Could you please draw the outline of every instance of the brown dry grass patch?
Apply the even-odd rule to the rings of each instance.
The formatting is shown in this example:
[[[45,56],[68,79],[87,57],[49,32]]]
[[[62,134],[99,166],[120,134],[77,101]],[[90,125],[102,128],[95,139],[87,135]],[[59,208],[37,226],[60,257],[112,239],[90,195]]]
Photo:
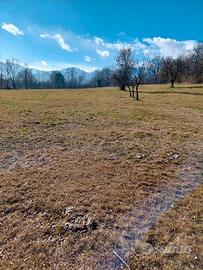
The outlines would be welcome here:
[[[142,86],[140,103],[129,98],[127,93],[113,89],[93,89],[70,91],[0,91],[0,132],[1,226],[1,269],[109,269],[113,255],[113,248],[122,231],[131,226],[129,215],[134,209],[138,211],[145,201],[180,182],[179,175],[184,171],[186,166],[192,166],[192,172],[199,169],[202,127],[202,87],[191,88],[184,86],[171,90],[166,86]],[[174,159],[174,154],[179,156]]]

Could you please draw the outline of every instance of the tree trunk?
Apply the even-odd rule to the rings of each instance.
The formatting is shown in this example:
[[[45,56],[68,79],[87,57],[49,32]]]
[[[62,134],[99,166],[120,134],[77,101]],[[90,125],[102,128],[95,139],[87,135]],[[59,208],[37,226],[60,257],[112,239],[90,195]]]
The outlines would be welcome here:
[[[128,86],[129,91],[130,95],[130,98],[132,96],[132,92],[130,88],[130,86]]]
[[[13,83],[13,88],[16,89],[15,82],[13,80],[12,85]]]
[[[28,89],[28,73],[26,71],[25,84],[25,88]]]
[[[6,83],[6,89],[10,88],[9,87],[9,80],[7,78]]]
[[[135,97],[135,87],[132,87],[132,96],[134,100]]]
[[[172,79],[171,84],[171,88],[174,88],[174,81]]]
[[[125,85],[121,85],[120,87],[120,91],[121,90],[125,91],[126,89],[125,90]]]
[[[28,89],[28,82],[26,78],[25,81],[25,89]]]
[[[0,85],[0,89],[4,88],[3,87],[3,77],[1,73]]]
[[[136,100],[139,101],[139,90],[138,92],[139,85],[136,85]]]

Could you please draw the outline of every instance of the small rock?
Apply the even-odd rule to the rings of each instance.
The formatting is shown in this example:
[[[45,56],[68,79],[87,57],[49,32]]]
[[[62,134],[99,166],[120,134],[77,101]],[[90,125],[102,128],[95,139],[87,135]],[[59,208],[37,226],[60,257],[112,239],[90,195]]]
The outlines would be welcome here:
[[[171,157],[170,156],[170,160],[176,160],[180,158],[180,155],[176,153],[173,153]]]
[[[136,155],[137,159],[142,159],[146,156],[143,154],[138,154]]]
[[[192,263],[189,263],[189,267],[192,269],[196,268],[195,267]]]
[[[96,230],[98,226],[98,223],[93,218],[82,212],[78,212],[75,208],[70,206],[71,207],[66,207],[64,211],[63,210],[64,219],[63,226],[62,226],[64,231],[81,232],[85,232],[89,231]]]
[[[74,212],[74,207],[66,207],[65,212],[64,210],[64,215],[67,215]]]
[[[93,219],[92,218],[88,218],[87,223],[87,227],[91,228],[89,229],[92,230],[96,230],[98,226],[97,222]]]
[[[74,220],[65,224],[65,229],[66,231],[79,232],[85,232],[89,231],[96,230],[98,225],[96,221],[94,219],[85,217],[81,217],[81,218]]]

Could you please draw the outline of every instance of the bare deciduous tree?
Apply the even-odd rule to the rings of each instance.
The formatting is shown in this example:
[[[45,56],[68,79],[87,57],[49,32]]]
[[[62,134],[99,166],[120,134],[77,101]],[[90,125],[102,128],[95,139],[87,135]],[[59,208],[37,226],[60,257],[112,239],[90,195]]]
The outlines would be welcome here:
[[[113,71],[109,68],[104,68],[100,70],[96,70],[94,75],[92,79],[90,81],[90,85],[94,87],[107,87],[111,85],[112,85],[112,79]]]
[[[134,56],[132,51],[131,48],[122,48],[119,52],[116,58],[116,71],[114,75],[114,80],[116,80],[121,90],[125,90],[126,87],[128,87],[130,93],[130,97],[132,94],[130,88],[130,80],[132,72],[134,68]]]
[[[140,64],[140,62],[139,64],[137,60],[137,63],[136,63],[132,72],[131,79],[132,95],[133,98],[135,98],[135,90],[136,92],[136,100],[139,100],[139,87],[143,80],[145,75],[146,68],[146,64],[144,62]]]
[[[163,71],[165,74],[167,78],[171,83],[171,87],[174,88],[174,84],[178,78],[178,77],[181,73],[182,69],[182,62],[181,58],[174,59],[170,57],[167,57],[163,62]]]
[[[135,59],[133,51],[129,48],[124,48],[122,49],[121,49],[116,59],[117,69],[114,76],[116,76],[117,82],[121,83],[120,84],[120,87],[124,86],[125,87],[127,86],[131,97],[135,98],[135,91],[136,93],[136,99],[139,100],[139,87],[142,82],[144,78],[146,67],[145,63],[144,62],[140,63]]]
[[[50,80],[52,84],[55,88],[64,88],[65,82],[65,81],[64,77],[62,73],[57,71],[54,71],[51,73]]]
[[[159,73],[161,68],[162,62],[163,64],[163,59],[159,56],[155,57],[149,62],[149,69],[151,72],[154,78],[154,82],[158,83],[159,81]]]
[[[4,66],[2,62],[0,62],[0,89],[4,88],[3,87],[3,78],[4,70]]]
[[[194,66],[193,69],[193,75],[196,82],[201,82],[201,78],[203,74],[203,43],[198,43],[194,48],[192,55],[192,62]]]
[[[25,64],[24,67],[23,73],[23,77],[25,88],[26,89],[28,89],[28,85],[29,79],[30,75],[29,77],[30,73],[29,75],[30,71],[29,68],[27,64]]]
[[[15,59],[10,59],[12,60],[7,59],[6,64],[6,71],[8,78],[9,79],[11,80],[13,88],[16,89],[16,81],[19,70],[19,65],[17,60]]]
[[[29,64],[24,64],[24,66],[22,70],[18,72],[18,82],[20,85],[20,87],[24,87],[25,89],[32,88],[34,79],[34,77],[31,70],[28,65]]]

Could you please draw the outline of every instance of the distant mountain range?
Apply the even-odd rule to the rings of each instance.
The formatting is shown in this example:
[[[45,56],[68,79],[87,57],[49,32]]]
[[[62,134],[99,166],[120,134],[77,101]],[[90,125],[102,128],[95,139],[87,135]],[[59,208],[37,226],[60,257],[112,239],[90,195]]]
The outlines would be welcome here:
[[[75,67],[69,67],[58,71],[62,73],[65,79],[69,79],[67,78],[69,77],[71,73],[72,75],[73,73],[74,77],[82,77],[84,78],[83,82],[87,82],[91,80],[95,74],[96,71],[90,72],[85,72],[85,71]],[[36,78],[37,80],[42,81],[48,81],[50,77],[52,71],[45,71],[32,68],[30,68],[33,74]],[[19,72],[23,70],[23,66],[19,64],[15,64],[18,68],[18,70]],[[4,63],[2,63],[4,68],[6,64]]]
[[[68,78],[72,72],[73,76],[74,74],[74,77],[82,77],[84,78],[84,82],[88,82],[89,81],[94,77],[95,73],[95,71],[91,72],[85,72],[85,71],[78,68],[73,67],[69,67],[58,71],[62,73],[65,79],[69,79]],[[45,81],[49,80],[50,76],[52,71],[44,71],[36,69],[31,69],[34,76],[36,76],[37,79],[41,81]]]

